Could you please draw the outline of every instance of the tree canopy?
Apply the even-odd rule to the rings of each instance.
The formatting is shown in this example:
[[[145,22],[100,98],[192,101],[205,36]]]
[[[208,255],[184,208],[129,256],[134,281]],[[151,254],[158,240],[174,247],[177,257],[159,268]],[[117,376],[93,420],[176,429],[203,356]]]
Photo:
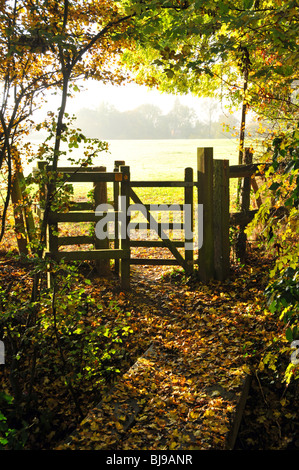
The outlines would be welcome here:
[[[156,84],[160,89],[184,93],[190,91],[197,95],[217,95],[234,105],[244,102],[262,117],[295,120],[299,106],[291,102],[292,85],[298,77],[298,4],[293,0],[268,1],[246,0],[217,2],[197,0],[184,2],[185,7],[178,14],[176,10],[165,8],[159,15],[156,23],[150,20],[145,10],[143,18],[136,19],[136,28],[131,32],[136,38],[136,48],[124,56],[129,68],[135,71],[137,81]],[[129,2],[136,7],[142,8],[142,2]],[[159,34],[154,33],[158,24]]]

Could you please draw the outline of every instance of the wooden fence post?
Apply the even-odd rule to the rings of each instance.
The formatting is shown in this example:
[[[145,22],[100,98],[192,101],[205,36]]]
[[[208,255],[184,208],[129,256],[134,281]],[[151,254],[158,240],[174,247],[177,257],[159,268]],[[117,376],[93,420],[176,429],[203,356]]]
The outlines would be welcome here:
[[[198,253],[199,275],[200,279],[204,282],[214,278],[214,238],[213,215],[213,148],[197,148],[197,155],[198,187],[198,204],[203,204],[203,244]]]
[[[121,166],[120,170],[122,174],[121,189],[122,205],[121,210],[122,214],[121,225],[121,248],[124,252],[120,261],[121,283],[121,287],[125,290],[130,288],[130,240],[128,230],[129,223],[130,221],[130,217],[128,213],[128,209],[130,204],[130,166]]]
[[[184,222],[185,244],[185,248],[186,274],[191,275],[193,271],[193,254],[194,246],[193,248],[194,238],[193,234],[194,228],[194,213],[193,190],[193,186],[186,186],[184,189],[184,202],[186,207],[184,211]],[[185,183],[193,183],[193,168],[185,168]],[[190,218],[190,220],[187,219]]]
[[[229,277],[230,263],[230,253],[229,230],[229,160],[214,160],[214,189],[213,200],[214,222],[214,254],[215,274],[215,278],[222,281]]]
[[[114,162],[114,172],[119,174],[115,176],[115,180],[113,186],[113,195],[114,209],[117,214],[119,207],[120,184],[120,183],[122,176],[123,175],[119,172],[120,166],[125,166],[125,161],[120,161],[120,160]],[[114,236],[114,249],[118,249],[119,247],[119,227],[117,218],[115,219]],[[119,261],[120,260],[116,259],[115,260],[114,270],[117,275],[119,275]]]
[[[108,201],[107,196],[107,183],[103,181],[94,182],[94,198],[95,210],[99,204],[107,204]],[[106,276],[110,274],[110,259],[100,259],[100,258],[95,261],[97,271],[100,276]],[[95,235],[95,249],[109,249],[109,239],[108,237],[102,240],[98,239]],[[106,167],[102,166],[98,167],[94,167],[92,171],[101,172],[106,172]],[[108,233],[108,226],[107,231]]]

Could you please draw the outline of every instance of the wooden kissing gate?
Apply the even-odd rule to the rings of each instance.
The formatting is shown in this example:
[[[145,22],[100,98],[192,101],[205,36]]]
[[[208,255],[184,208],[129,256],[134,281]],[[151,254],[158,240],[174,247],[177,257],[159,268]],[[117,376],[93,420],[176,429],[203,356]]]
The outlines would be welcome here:
[[[53,211],[49,214],[46,256],[56,261],[95,261],[99,273],[105,275],[110,268],[110,259],[115,259],[115,272],[120,275],[122,289],[128,289],[130,285],[130,266],[135,264],[150,265],[177,265],[182,267],[188,276],[194,272],[194,265],[198,265],[198,277],[204,282],[214,279],[223,281],[229,277],[230,267],[230,251],[229,230],[230,224],[239,225],[243,231],[246,225],[254,216],[255,211],[250,211],[250,184],[252,177],[258,170],[258,164],[236,165],[230,166],[228,160],[218,160],[213,158],[213,148],[197,148],[197,181],[193,181],[193,168],[185,168],[185,177],[183,181],[132,181],[130,177],[130,168],[122,161],[115,161],[114,172],[107,172],[105,167],[82,168],[78,167],[61,167],[57,170],[66,183],[93,183],[94,202],[71,202],[67,212]],[[182,212],[184,223],[180,225],[184,233],[184,240],[173,240],[165,233],[165,228],[170,230],[176,228],[174,223],[164,223],[157,220],[155,210],[173,211],[173,206],[157,204],[157,208],[142,202],[134,189],[140,187],[155,188],[159,187],[184,188],[184,204],[175,204],[175,208]],[[96,208],[100,205],[107,204],[107,183],[113,183],[113,202],[107,206],[107,210],[112,207],[113,234],[102,239],[93,235],[59,236],[58,224],[69,222],[75,223],[86,222],[97,223],[106,215],[103,211],[97,214]],[[133,240],[130,236],[130,213],[135,210],[140,210],[141,205],[147,221],[146,227],[150,229],[155,228],[160,240]],[[230,214],[229,203],[229,178],[243,178],[241,213]],[[132,247],[165,247],[169,249],[174,258],[155,259],[149,258],[132,258],[131,253]],[[202,208],[202,218],[198,218],[197,240],[202,240],[196,258],[194,247],[194,225],[193,216],[196,210],[194,202],[194,188],[197,188],[197,209]],[[93,249],[77,249],[73,251],[59,251],[60,246],[82,245],[93,244]],[[50,171],[44,162],[38,162],[37,171],[45,170]],[[186,209],[192,215],[191,225],[186,226]],[[46,190],[44,186],[39,193],[44,195]],[[119,208],[119,201],[124,203],[124,207]],[[138,224],[134,224],[134,230],[138,229]],[[179,248],[185,248],[183,255]]]

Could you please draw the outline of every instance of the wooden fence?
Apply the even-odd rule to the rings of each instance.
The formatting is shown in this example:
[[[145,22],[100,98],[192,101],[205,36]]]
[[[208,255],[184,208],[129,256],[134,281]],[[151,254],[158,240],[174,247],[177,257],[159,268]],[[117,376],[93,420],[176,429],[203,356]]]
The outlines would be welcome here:
[[[213,148],[198,148],[197,153],[197,181],[193,180],[193,168],[186,168],[184,181],[131,181],[130,168],[121,161],[115,161],[114,172],[107,172],[105,167],[82,168],[70,167],[57,168],[62,180],[68,183],[93,183],[94,202],[71,202],[67,212],[54,211],[49,214],[47,255],[58,262],[63,259],[67,262],[73,261],[93,260],[96,264],[98,271],[105,275],[110,268],[110,260],[115,259],[115,272],[120,275],[122,289],[127,289],[130,285],[130,266],[135,264],[152,265],[179,265],[189,274],[193,273],[194,265],[198,265],[198,276],[204,283],[212,279],[224,280],[229,277],[230,265],[230,250],[229,229],[230,225],[239,225],[242,235],[246,225],[254,216],[255,211],[250,211],[250,188],[252,177],[258,170],[258,165],[250,164],[229,166],[229,160],[218,160],[213,158]],[[156,221],[153,208],[142,202],[134,189],[140,187],[156,188],[161,187],[175,188],[180,187],[184,189],[184,204],[178,207],[183,213],[186,207],[191,207],[191,213],[194,214],[194,188],[197,188],[197,197],[198,207],[203,207],[203,221],[197,225],[197,238],[204,240],[196,258],[194,250],[189,248],[194,245],[194,222],[187,228],[183,223],[184,240],[172,240],[166,236],[164,223]],[[113,185],[113,200],[109,204],[113,207],[115,219],[113,235],[101,241],[94,235],[59,236],[58,224],[67,222],[76,223],[87,222],[96,224],[105,214],[97,215],[95,210],[98,205],[107,203],[107,182]],[[144,208],[147,221],[147,228],[155,227],[160,240],[133,240],[130,236],[130,211],[137,209],[141,204]],[[167,247],[174,257],[161,259],[143,258],[133,258],[130,251],[134,247]],[[242,178],[241,211],[230,215],[229,202],[229,178]],[[93,249],[81,249],[60,251],[60,246],[83,245],[93,245]],[[119,208],[119,195],[125,203],[125,207]],[[45,197],[46,187],[41,187],[41,199]],[[244,251],[244,239],[241,235],[239,244]],[[39,162],[38,166],[39,170],[46,169],[44,164]],[[172,224],[167,222],[167,229],[173,229]],[[159,210],[163,209],[159,201]],[[165,211],[169,209],[165,204]]]

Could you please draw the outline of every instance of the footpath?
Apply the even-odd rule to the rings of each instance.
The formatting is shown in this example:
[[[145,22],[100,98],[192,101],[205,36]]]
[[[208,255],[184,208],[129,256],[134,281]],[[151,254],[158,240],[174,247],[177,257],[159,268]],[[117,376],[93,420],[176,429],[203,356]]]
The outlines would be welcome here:
[[[153,280],[149,296],[146,282],[143,286],[140,277],[130,293],[126,294],[126,299],[137,316],[138,295],[145,302],[147,296],[147,306],[139,310],[141,328],[145,328],[145,317],[149,328],[147,349],[113,387],[89,413],[73,434],[56,449],[61,450],[105,450],[109,451],[140,450],[181,451],[194,450],[228,450],[234,447],[250,384],[250,368],[247,363],[256,340],[263,331],[265,321],[262,312],[255,312],[250,303],[250,297],[256,295],[257,286],[242,290],[237,282],[228,281],[227,285],[215,284],[211,287],[190,288],[186,285],[178,287],[172,282],[163,281],[159,275],[159,281]]]
[[[98,406],[91,411],[78,428],[66,442],[58,447],[58,450],[180,450],[233,450],[245,404],[251,377],[244,373],[239,376],[239,387],[235,386],[233,392],[226,389],[224,383],[210,385],[201,381],[188,378],[188,374],[182,377],[183,358],[174,358],[152,346],[148,350],[124,376]]]

